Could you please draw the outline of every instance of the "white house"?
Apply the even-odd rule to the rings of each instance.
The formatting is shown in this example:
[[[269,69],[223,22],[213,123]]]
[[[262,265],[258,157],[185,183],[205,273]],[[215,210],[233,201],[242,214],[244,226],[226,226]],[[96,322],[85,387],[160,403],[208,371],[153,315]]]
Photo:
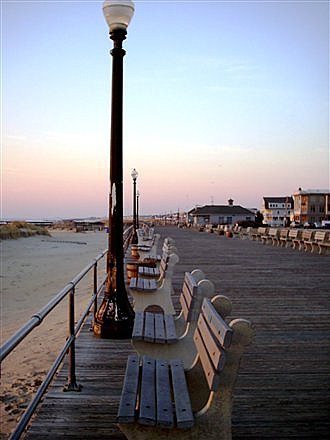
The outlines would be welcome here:
[[[229,198],[228,205],[207,205],[195,208],[189,211],[188,214],[189,220],[195,225],[204,225],[211,224],[216,225],[225,224],[229,225],[234,224],[239,221],[255,221],[255,214],[251,211],[238,205],[233,205],[233,200]]]
[[[293,216],[293,199],[290,195],[285,197],[263,197],[263,207],[261,211],[264,217],[263,222],[271,226],[284,226],[289,224],[292,216]]]

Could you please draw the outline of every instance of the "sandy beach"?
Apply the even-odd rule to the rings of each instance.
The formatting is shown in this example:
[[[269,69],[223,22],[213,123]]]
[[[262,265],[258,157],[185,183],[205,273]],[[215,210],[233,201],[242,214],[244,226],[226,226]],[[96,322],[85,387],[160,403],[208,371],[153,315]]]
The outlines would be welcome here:
[[[0,242],[1,252],[1,345],[24,324],[32,315],[38,311],[101,252],[107,247],[107,234],[103,232],[94,232],[78,233],[66,231],[51,231],[51,237],[43,236],[37,236],[12,240],[4,240]],[[16,424],[20,417],[64,343],[67,332],[67,301],[65,301],[51,313],[38,328],[3,361],[1,368],[1,439],[5,439]],[[85,306],[92,292],[92,271],[85,281],[80,284],[76,291],[76,317]],[[99,274],[103,272],[105,263],[100,262]]]

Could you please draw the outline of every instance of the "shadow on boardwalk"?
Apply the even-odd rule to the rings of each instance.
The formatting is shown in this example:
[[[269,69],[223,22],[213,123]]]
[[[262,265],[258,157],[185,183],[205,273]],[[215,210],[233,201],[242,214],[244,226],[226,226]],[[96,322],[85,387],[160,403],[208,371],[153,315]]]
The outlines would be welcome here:
[[[254,242],[172,227],[161,227],[156,230],[162,234],[161,242],[166,236],[174,237],[179,253],[180,261],[176,267],[173,283],[178,295],[183,279],[184,272],[199,268],[215,283],[216,291],[229,297],[233,305],[232,318],[242,317],[251,320],[256,330],[255,341],[244,355],[235,394],[233,414],[233,438],[238,440],[253,439],[329,439],[329,374],[330,370],[329,335],[330,258],[323,256],[270,246]],[[35,419],[26,438],[31,439],[124,439],[116,427],[115,421],[127,355],[132,349],[129,341],[116,341],[96,339],[86,325],[77,340],[77,377],[84,387],[81,393],[62,393],[62,387],[66,381],[66,370],[59,373]]]

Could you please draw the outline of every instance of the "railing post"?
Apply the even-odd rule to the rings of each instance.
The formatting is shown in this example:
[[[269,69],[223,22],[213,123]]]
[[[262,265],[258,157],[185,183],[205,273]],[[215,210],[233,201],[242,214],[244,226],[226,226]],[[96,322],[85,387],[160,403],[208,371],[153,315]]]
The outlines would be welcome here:
[[[82,390],[82,385],[78,385],[76,381],[76,376],[75,353],[75,319],[74,306],[75,286],[76,285],[72,284],[72,288],[69,293],[69,314],[68,337],[71,341],[69,352],[69,368],[68,381],[67,385],[63,389],[63,391],[74,391],[78,392]]]

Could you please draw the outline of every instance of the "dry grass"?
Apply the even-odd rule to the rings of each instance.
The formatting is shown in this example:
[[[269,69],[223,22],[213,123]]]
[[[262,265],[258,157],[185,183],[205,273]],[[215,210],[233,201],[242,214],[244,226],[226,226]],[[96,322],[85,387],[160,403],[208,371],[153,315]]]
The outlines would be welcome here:
[[[37,226],[24,222],[19,221],[15,221],[4,225],[0,225],[0,239],[15,239],[23,237],[27,237],[37,235],[46,235],[50,236],[50,234],[46,228]]]

